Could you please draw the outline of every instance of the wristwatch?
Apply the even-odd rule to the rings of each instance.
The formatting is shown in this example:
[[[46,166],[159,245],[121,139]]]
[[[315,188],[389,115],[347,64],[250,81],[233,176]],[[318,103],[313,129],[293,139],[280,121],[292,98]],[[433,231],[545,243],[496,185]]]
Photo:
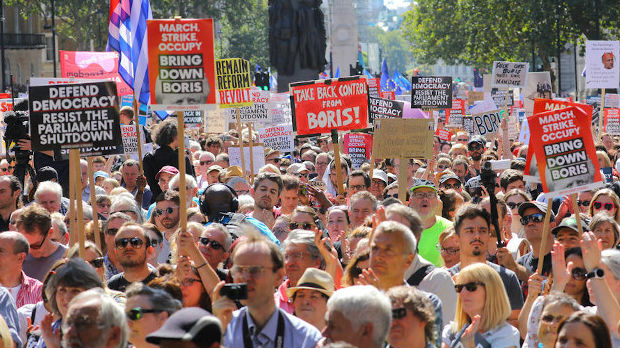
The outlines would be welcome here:
[[[601,279],[603,278],[605,273],[603,269],[599,268],[595,268],[590,272],[586,274],[586,278],[589,279],[594,278]]]

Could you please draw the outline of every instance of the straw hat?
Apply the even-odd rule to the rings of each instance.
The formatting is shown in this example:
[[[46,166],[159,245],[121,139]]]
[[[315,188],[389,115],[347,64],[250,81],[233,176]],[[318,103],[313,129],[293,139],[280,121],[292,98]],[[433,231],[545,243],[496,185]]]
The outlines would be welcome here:
[[[324,294],[330,298],[334,291],[334,282],[332,276],[328,273],[322,270],[315,268],[310,267],[306,269],[302,276],[297,283],[296,287],[286,289],[286,293],[289,298],[293,297],[296,291],[303,289],[314,290],[318,291]]]

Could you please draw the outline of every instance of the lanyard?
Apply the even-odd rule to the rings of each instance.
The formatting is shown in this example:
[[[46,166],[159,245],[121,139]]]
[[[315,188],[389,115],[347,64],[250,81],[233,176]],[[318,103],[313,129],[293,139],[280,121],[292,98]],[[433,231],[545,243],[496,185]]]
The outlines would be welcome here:
[[[284,320],[283,316],[281,312],[279,312],[275,343],[275,348],[283,348],[284,326]],[[249,333],[249,330],[247,320],[247,315],[244,315],[243,320],[243,330],[244,348],[254,348],[253,343]],[[276,310],[280,310],[276,308]]]

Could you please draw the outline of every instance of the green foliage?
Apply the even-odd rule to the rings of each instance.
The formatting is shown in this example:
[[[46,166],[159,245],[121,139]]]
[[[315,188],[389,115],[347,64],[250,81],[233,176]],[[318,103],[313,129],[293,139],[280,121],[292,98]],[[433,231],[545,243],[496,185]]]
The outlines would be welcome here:
[[[369,35],[377,41],[382,51],[382,58],[386,59],[391,74],[395,68],[402,73],[413,67],[413,56],[410,50],[410,45],[399,30],[385,31],[378,27],[373,27],[369,29]],[[372,73],[381,73],[379,71]]]

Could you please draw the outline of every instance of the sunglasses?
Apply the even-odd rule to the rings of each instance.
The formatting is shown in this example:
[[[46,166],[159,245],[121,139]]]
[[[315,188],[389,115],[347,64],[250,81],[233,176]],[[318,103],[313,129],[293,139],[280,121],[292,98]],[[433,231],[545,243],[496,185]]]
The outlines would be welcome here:
[[[540,213],[535,213],[537,214],[533,214],[521,217],[520,221],[523,226],[527,225],[530,221],[537,223],[543,222],[545,215]]]
[[[473,144],[468,146],[468,150],[471,151],[479,150],[483,148],[482,147],[480,144],[475,143]]]
[[[518,209],[521,205],[523,202],[516,203],[514,202],[507,202],[506,205],[512,210],[516,208]]]
[[[386,195],[386,198],[392,197],[398,199],[398,193],[396,193],[392,195],[387,194],[389,195]]]
[[[115,244],[117,248],[122,249],[126,248],[129,244],[135,249],[137,249],[141,247],[144,243],[145,242],[141,239],[137,237],[132,237],[134,238],[121,238],[115,241]]]
[[[459,253],[460,251],[460,249],[458,248],[441,248],[441,252],[446,254],[449,255],[455,255]]]
[[[46,238],[47,238],[48,232],[45,232],[43,235],[43,239],[41,241],[38,245],[29,245],[29,248],[35,250],[41,249],[41,248],[45,242]]]
[[[299,229],[310,230],[313,226],[314,228],[314,224],[310,223],[297,223],[293,222],[289,224],[289,226],[290,230]]]
[[[459,182],[452,184],[443,184],[442,186],[447,189],[459,189],[461,187],[461,183]]]
[[[562,315],[554,316],[552,314],[548,314],[544,316],[543,315],[540,319],[544,322],[549,323],[557,322],[555,323],[559,323],[566,317]]]
[[[395,319],[399,319],[404,318],[407,314],[407,309],[403,307],[401,308],[393,308],[392,311],[392,318]]]
[[[613,203],[603,203],[599,201],[594,201],[593,203],[593,207],[598,210],[599,208],[600,210],[602,206],[605,210],[609,211],[613,210],[615,208],[615,204]]]
[[[217,241],[213,240],[210,239],[205,237],[201,237],[199,240],[201,244],[205,246],[209,246],[213,249],[218,250],[224,250],[224,248],[222,244]]]
[[[87,262],[89,262],[94,268],[99,268],[103,267],[104,263],[104,259],[103,257],[99,257]]]
[[[7,168],[0,168],[1,171],[4,172],[8,172],[9,169]]]
[[[276,164],[281,162],[281,159],[279,158],[272,158],[274,159],[269,159],[268,162],[272,162]]]
[[[572,278],[575,280],[581,281],[586,280],[588,272],[583,268],[574,268],[571,273]]]
[[[482,282],[474,281],[475,282],[470,282],[463,284],[455,284],[455,289],[457,293],[460,293],[463,289],[464,288],[469,292],[474,292],[477,290],[478,286],[484,286],[486,285]]]
[[[154,212],[155,216],[160,216],[164,214],[165,213],[169,215],[173,213],[175,208],[173,207],[168,207],[164,209],[156,208]]]
[[[457,138],[457,141],[462,142],[466,142],[470,140],[466,138],[465,138]]]
[[[116,234],[118,231],[119,230],[114,228],[110,228],[106,230],[106,234],[111,235],[116,235]]]
[[[163,310],[157,309],[146,309],[139,307],[135,307],[126,312],[126,315],[129,320],[133,321],[138,320],[142,318],[144,314],[151,313],[159,313],[163,312]]]
[[[590,205],[591,201],[589,200],[578,200],[577,203],[578,206],[582,206],[586,207]]]
[[[151,239],[150,244],[150,246],[157,247],[158,247],[158,246],[161,242],[159,240]]]

